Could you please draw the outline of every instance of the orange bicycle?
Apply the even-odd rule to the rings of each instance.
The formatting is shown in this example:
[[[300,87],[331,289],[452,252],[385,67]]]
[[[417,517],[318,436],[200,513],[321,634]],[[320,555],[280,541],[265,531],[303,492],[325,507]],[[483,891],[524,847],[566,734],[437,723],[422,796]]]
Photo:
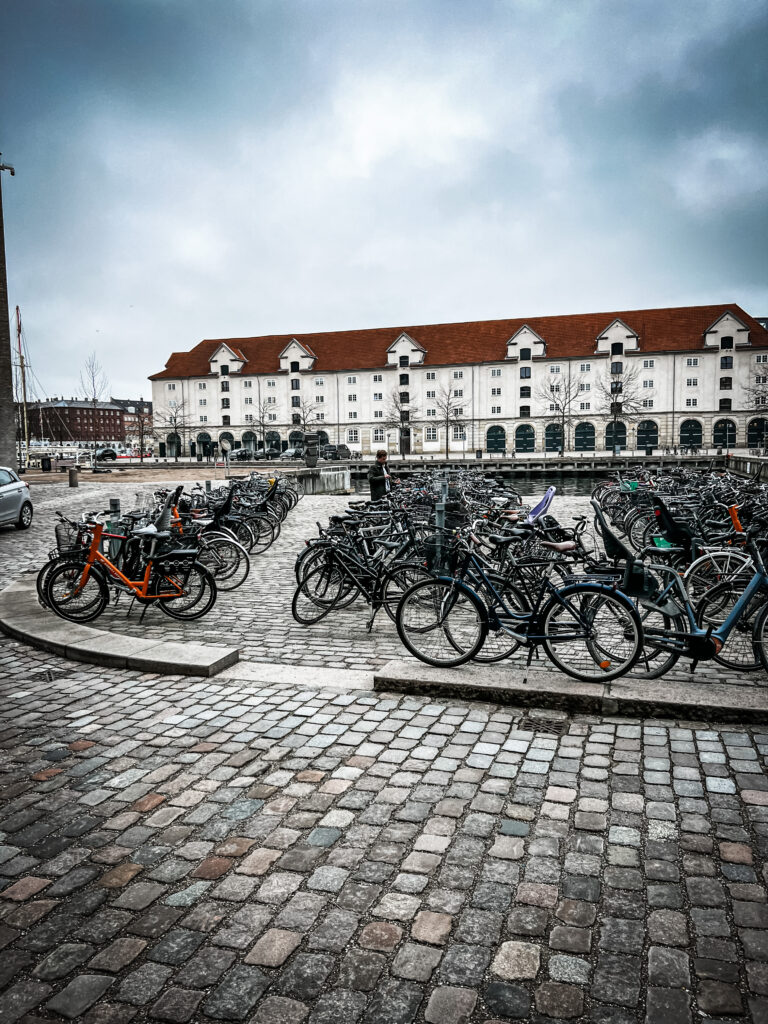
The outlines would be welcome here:
[[[141,603],[157,602],[162,611],[174,618],[186,620],[196,619],[207,613],[216,602],[217,590],[213,575],[196,560],[196,549],[177,549],[156,553],[157,542],[169,539],[170,533],[151,526],[133,531],[132,536],[142,538],[150,544],[148,550],[133,572],[140,578],[130,579],[100,549],[104,528],[102,523],[81,524],[92,536],[84,558],[74,561],[63,561],[51,569],[44,586],[45,603],[60,616],[74,622],[92,621],[104,611],[110,600],[110,586],[133,595]]]

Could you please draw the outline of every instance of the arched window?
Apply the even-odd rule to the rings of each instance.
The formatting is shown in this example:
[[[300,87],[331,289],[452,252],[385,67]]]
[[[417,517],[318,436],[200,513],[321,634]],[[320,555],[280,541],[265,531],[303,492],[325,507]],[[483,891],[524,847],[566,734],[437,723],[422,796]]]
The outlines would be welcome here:
[[[577,423],[575,430],[575,449],[578,451],[595,451],[595,429],[592,423]]]
[[[177,433],[170,433],[166,439],[167,453],[169,457],[179,457],[182,453],[181,439]]]
[[[300,431],[292,431],[289,435],[289,447],[295,447],[301,445],[303,441],[303,433]]]
[[[257,439],[255,433],[251,431],[247,431],[243,433],[242,440],[242,446],[252,453],[256,450],[257,444]]]
[[[515,433],[515,451],[519,453],[533,452],[535,447],[535,435],[533,427],[526,424],[517,427]]]
[[[197,435],[197,445],[200,453],[206,457],[210,455],[211,445],[211,436],[206,432],[202,432]]]
[[[549,423],[545,429],[545,450],[549,452],[559,452],[563,447],[563,434],[561,425],[558,423]]]
[[[747,446],[750,448],[763,448],[768,446],[768,421],[764,418],[757,418],[750,421],[747,427]]]
[[[220,434],[219,439],[220,446],[222,442],[228,442],[230,449],[234,449],[235,445],[234,437],[231,433],[227,431]]]
[[[697,421],[688,419],[683,421],[680,425],[680,444],[686,446],[701,446],[703,433],[701,424]]]
[[[318,431],[318,439],[319,445],[325,445],[329,443],[329,437],[326,431]]]
[[[281,449],[281,438],[279,433],[275,431],[268,431],[266,434],[266,442],[267,448],[273,447],[279,450]]]
[[[501,426],[492,426],[487,430],[486,439],[486,450],[490,453],[496,452],[497,453],[504,452],[506,447],[506,434],[505,429]]]
[[[605,446],[607,450],[612,451],[618,446],[621,450],[626,449],[627,443],[627,429],[625,423],[618,421],[613,421],[607,424],[605,435]]]
[[[732,448],[736,446],[736,426],[734,422],[728,419],[722,419],[715,422],[713,428],[713,446],[721,448]]]
[[[642,449],[648,447],[654,447],[658,446],[658,426],[656,422],[648,420],[644,420],[639,423],[637,429],[637,448]]]

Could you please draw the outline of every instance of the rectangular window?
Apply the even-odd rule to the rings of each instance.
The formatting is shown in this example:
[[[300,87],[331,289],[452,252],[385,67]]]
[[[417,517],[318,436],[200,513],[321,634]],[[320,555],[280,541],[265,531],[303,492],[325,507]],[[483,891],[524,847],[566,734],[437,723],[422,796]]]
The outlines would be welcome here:
[[[461,407],[457,407],[453,409],[453,414],[458,417],[460,417],[464,415],[464,409]]]
[[[347,384],[356,384],[357,382],[357,377],[355,376],[348,376],[347,379]]]
[[[301,401],[300,396],[292,396],[291,401],[291,406],[295,408],[300,407]]]
[[[720,370],[728,370],[733,369],[733,356],[721,356],[720,363]]]
[[[207,416],[202,414],[199,418],[199,422],[204,423],[208,422],[207,421]]]
[[[463,371],[461,370],[457,370],[453,371],[453,378],[456,379],[462,379],[463,377]]]
[[[654,403],[654,399],[642,399],[642,408],[653,408]]]
[[[655,364],[655,359],[644,359],[643,362],[643,368],[647,369],[654,368]]]
[[[245,422],[252,423],[254,419],[253,414],[245,414],[244,418]]]
[[[433,426],[427,426],[425,429],[425,441],[437,441],[437,428]]]
[[[720,390],[732,390],[732,378],[728,377],[724,377],[720,379]]]
[[[426,374],[426,379],[429,380],[435,380],[436,378],[436,373],[433,371],[428,371]]]
[[[500,387],[496,387],[491,389],[491,395],[494,396],[501,396],[501,389]]]
[[[520,398],[531,398],[531,388],[528,386],[520,386]]]
[[[348,394],[348,401],[351,402],[356,402],[357,400],[357,395],[355,394]]]
[[[253,403],[253,398],[249,396],[244,398],[244,404],[248,405],[252,405]]]
[[[584,373],[591,372],[591,363],[581,363],[580,366],[580,372]]]
[[[207,399],[200,399],[199,402],[199,406],[206,406],[207,404]]]
[[[560,374],[562,368],[558,365],[551,365],[549,369],[551,374]]]
[[[221,407],[224,408],[230,408],[230,402],[229,398],[223,398],[221,401]]]
[[[719,411],[731,411],[732,407],[732,399],[719,399]]]
[[[357,417],[357,412],[355,411],[350,411],[348,414],[348,418],[352,420],[356,419]]]
[[[222,415],[222,425],[225,426],[229,426],[230,424],[230,416],[226,415]]]
[[[561,387],[559,383],[554,384],[550,385],[550,392],[553,393],[559,393],[561,389]]]
[[[315,378],[314,383],[316,387],[323,387],[324,385],[324,378]]]
[[[734,347],[734,340],[732,336],[725,336],[721,338],[720,346],[721,350],[732,350]]]
[[[291,390],[295,391],[300,390],[300,379],[296,378],[291,380]]]
[[[373,414],[374,418],[383,418],[383,411],[381,410],[375,410]]]
[[[325,413],[316,413],[316,419],[319,421],[324,421],[325,417]]]
[[[530,418],[530,406],[524,405],[520,407],[520,414],[519,412],[521,418]]]
[[[375,427],[377,428],[373,428],[372,436],[372,440],[377,443],[382,443],[385,439],[385,433],[384,429],[380,427]]]
[[[686,407],[697,407],[698,402],[697,398],[686,398]]]
[[[267,404],[272,405],[276,404],[276,397],[274,396],[268,396],[266,400]]]
[[[383,379],[382,374],[374,374],[373,377],[373,382],[376,383],[381,383]]]
[[[373,396],[373,400],[376,401],[382,401],[383,399],[383,393],[374,393]]]
[[[268,417],[268,421],[273,422],[277,420],[277,414],[275,413],[269,413],[267,419]]]
[[[501,407],[499,406],[492,406],[491,411],[492,414],[501,414]]]
[[[623,363],[619,361],[616,361],[611,363],[610,373],[614,375],[622,374],[623,370]]]
[[[754,360],[758,363],[764,363],[768,362],[768,354],[757,354]]]
[[[590,409],[591,403],[589,402],[580,402],[580,411],[589,411]]]
[[[409,355],[399,356],[399,367],[405,367],[409,366]]]
[[[434,390],[430,390],[426,391],[426,398],[429,399],[434,399],[436,396],[436,391]]]
[[[208,385],[204,382],[199,382],[198,385],[198,389],[201,390],[206,390]]]
[[[275,388],[276,386],[276,381],[274,380],[267,380],[265,385],[269,388]]]
[[[453,440],[465,440],[466,436],[464,428],[461,426],[455,425],[453,428]]]
[[[698,386],[698,378],[686,378],[686,386],[691,387]]]
[[[554,403],[550,403],[549,406],[549,410],[550,412],[554,412],[556,408],[556,406]]]
[[[230,389],[230,385],[228,380],[222,380],[221,383],[221,391],[224,392],[228,392]]]
[[[654,381],[651,379],[643,379],[643,389],[650,389],[654,388]]]
[[[501,368],[492,368],[491,371],[491,377],[501,377]]]
[[[755,375],[755,383],[758,385],[763,385],[768,383],[768,376],[762,375]]]
[[[623,383],[620,381],[611,381],[610,386],[610,392],[613,394],[618,394],[622,393],[623,389]]]
[[[409,374],[399,374],[399,382],[400,386],[405,386],[409,385]]]
[[[219,371],[222,376],[230,374],[229,373],[229,367],[227,364],[223,364],[219,366]]]
[[[688,357],[686,360],[687,367],[698,367],[699,363],[698,357]]]
[[[244,380],[243,383],[243,387],[247,389],[253,388],[252,387],[252,381],[250,380]]]
[[[320,404],[324,403],[324,395],[315,395],[315,403]]]
[[[174,383],[168,383],[167,387],[169,391],[174,391],[176,388],[176,384]]]
[[[623,355],[623,343],[620,342],[616,343],[611,343],[611,356],[619,355]]]
[[[436,415],[436,410],[434,409],[427,409],[426,412],[427,417],[435,417]]]
[[[463,397],[463,389],[454,389],[453,392],[453,397]]]
[[[587,382],[588,383],[579,383],[579,392],[589,392],[591,389],[591,384]]]
[[[531,379],[531,367],[524,366],[526,367],[520,367],[520,379]]]

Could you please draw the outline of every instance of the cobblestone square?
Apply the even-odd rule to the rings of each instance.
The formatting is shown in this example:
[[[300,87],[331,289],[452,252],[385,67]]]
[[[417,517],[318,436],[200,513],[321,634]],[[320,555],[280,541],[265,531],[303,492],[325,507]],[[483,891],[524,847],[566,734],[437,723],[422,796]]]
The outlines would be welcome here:
[[[142,624],[120,604],[98,626],[212,643],[235,639],[244,646],[243,663],[210,680],[152,676],[73,663],[0,637],[0,1022],[79,1019],[89,1024],[137,1021],[246,1021],[252,1024],[547,1021],[679,1023],[702,1019],[768,1020],[768,781],[765,774],[768,728],[685,721],[592,717],[376,692],[350,683],[344,669],[369,669],[403,653],[392,625],[380,615],[369,638],[356,605],[308,630],[290,620],[293,560],[301,543],[345,498],[306,498],[286,522],[278,543],[252,567],[253,580],[221,600],[208,620],[182,627],[150,611]],[[72,492],[54,484],[35,490],[36,523],[28,534],[0,533],[4,583],[38,565],[51,544],[53,511],[102,507],[113,489],[90,484]],[[279,662],[297,667],[290,684],[264,685],[258,665]],[[583,499],[569,498],[555,507],[562,520],[584,508]],[[328,686],[308,685],[317,667],[338,670]],[[696,679],[719,679],[721,670],[701,666]],[[740,679],[747,686],[765,684],[758,674]]]

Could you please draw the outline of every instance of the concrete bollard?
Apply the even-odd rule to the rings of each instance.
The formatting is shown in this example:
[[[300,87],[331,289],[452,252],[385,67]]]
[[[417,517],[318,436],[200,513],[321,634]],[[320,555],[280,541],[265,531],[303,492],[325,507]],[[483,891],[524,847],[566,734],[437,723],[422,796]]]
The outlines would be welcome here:
[[[78,473],[76,467],[70,467],[68,471],[69,485],[70,488],[74,487],[78,487],[79,483],[78,477]]]

